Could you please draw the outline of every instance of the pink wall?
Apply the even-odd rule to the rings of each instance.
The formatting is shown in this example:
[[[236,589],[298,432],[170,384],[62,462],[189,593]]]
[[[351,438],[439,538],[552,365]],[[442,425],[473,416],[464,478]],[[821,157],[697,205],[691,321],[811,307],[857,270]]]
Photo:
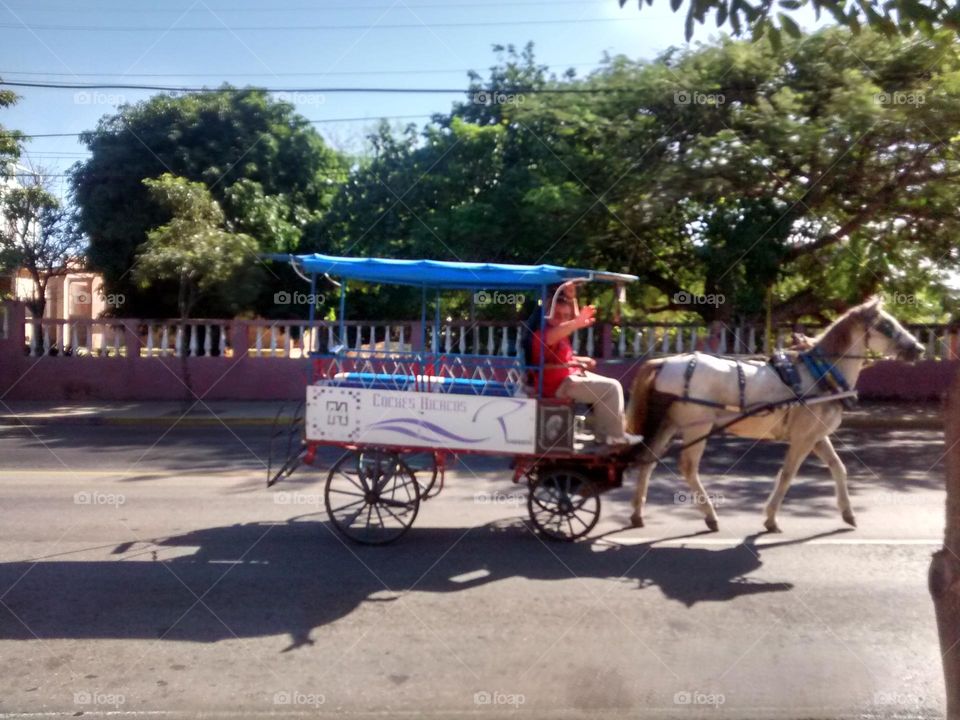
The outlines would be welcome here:
[[[207,400],[271,400],[300,398],[309,376],[310,361],[282,358],[251,357],[244,350],[235,358],[222,357],[142,358],[137,354],[127,358],[53,357],[29,357],[25,352],[22,303],[5,303],[8,317],[6,338],[0,337],[0,400],[82,401],[87,400],[193,400],[197,397]],[[913,365],[890,361],[879,362],[863,371],[858,384],[861,399],[934,400],[943,395],[960,366],[960,360],[946,361],[922,361]],[[598,372],[620,379],[627,390],[638,365],[637,361],[599,360]],[[246,328],[239,324],[234,347],[246,349]],[[138,347],[136,336],[128,326],[125,339],[128,347]]]
[[[922,400],[939,400],[946,392],[953,378],[960,369],[960,360],[945,361],[922,361],[912,364],[893,361],[879,361],[863,370],[856,385],[861,399],[917,401]],[[635,362],[601,361],[598,365],[598,372],[621,380],[627,393],[638,366]]]

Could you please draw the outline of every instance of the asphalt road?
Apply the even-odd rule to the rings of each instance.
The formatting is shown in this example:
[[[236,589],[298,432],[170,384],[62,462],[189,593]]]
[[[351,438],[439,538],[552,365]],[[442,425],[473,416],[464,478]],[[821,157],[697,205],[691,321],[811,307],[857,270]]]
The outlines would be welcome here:
[[[322,470],[306,468],[271,490],[264,488],[266,432],[254,427],[161,430],[156,427],[0,427],[0,717],[121,716],[293,717],[322,715],[359,717],[734,718],[941,717],[944,691],[933,611],[926,589],[926,569],[943,527],[942,436],[932,431],[839,432],[838,452],[847,464],[858,529],[847,528],[839,518],[828,473],[815,459],[805,463],[779,517],[783,535],[762,535],[761,510],[784,447],[723,439],[712,444],[702,468],[708,491],[719,501],[720,533],[707,533],[697,510],[677,500],[681,485],[672,463],[655,471],[644,528],[625,530],[630,512],[628,487],[603,496],[603,518],[588,543],[546,543],[525,525],[525,500],[502,459],[472,458],[449,473],[444,494],[423,504],[416,526],[395,545],[370,548],[344,543],[327,524],[322,505]]]

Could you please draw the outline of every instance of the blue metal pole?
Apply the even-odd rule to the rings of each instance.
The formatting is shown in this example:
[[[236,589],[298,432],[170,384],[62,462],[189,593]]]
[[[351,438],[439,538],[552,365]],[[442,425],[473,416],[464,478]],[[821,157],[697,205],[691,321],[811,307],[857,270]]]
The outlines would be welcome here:
[[[339,316],[340,338],[340,344],[342,345],[349,346],[346,335],[345,316],[345,307],[347,283],[347,279],[342,279],[340,289]]]
[[[541,285],[541,296],[540,341],[539,363],[538,372],[538,387],[537,394],[541,399],[543,396],[544,368],[545,367],[546,343],[545,341],[548,289],[547,285]]]
[[[421,328],[421,338],[420,347],[421,353],[427,352],[426,339],[427,304],[426,285],[422,286]]]
[[[436,291],[436,298],[435,319],[433,335],[434,343],[433,349],[435,354],[439,355],[440,339],[441,300],[441,292],[439,286]]]
[[[309,352],[312,355],[315,351],[315,340],[316,330],[315,326],[316,312],[315,302],[316,296],[316,274],[311,272],[311,282],[310,289],[312,302],[310,304],[308,319],[308,326],[311,337],[311,346]]]

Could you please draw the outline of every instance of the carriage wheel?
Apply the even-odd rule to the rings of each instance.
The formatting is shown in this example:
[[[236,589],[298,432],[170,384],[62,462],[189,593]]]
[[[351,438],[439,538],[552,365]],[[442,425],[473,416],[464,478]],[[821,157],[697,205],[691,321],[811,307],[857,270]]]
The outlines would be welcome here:
[[[540,472],[538,478],[531,485],[527,504],[531,520],[537,529],[550,539],[562,541],[573,541],[588,534],[596,525],[600,516],[600,499],[597,487],[580,471],[569,469],[553,469]]]
[[[344,454],[329,472],[325,490],[325,502],[329,518],[339,532],[356,542],[374,545],[389,543],[397,539],[411,527],[417,515],[421,498],[419,485],[414,474],[396,453],[377,449],[368,449],[360,452],[351,451]]]
[[[283,417],[283,413],[287,406],[283,404],[278,410],[274,420],[271,433],[268,459],[267,478],[267,487],[274,485],[277,481],[290,475],[302,462],[306,446],[304,414],[304,402],[302,399],[294,408],[293,418],[288,421]]]
[[[431,451],[405,453],[402,457],[402,460],[416,476],[420,489],[421,501],[434,497],[439,494],[440,488],[434,490],[438,474],[438,467],[435,454]]]

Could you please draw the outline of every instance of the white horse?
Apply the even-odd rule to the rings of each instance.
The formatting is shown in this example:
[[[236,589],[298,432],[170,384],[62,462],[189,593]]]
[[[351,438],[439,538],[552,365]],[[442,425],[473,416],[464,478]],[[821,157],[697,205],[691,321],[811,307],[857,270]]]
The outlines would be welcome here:
[[[717,513],[700,480],[698,469],[710,430],[738,417],[741,407],[748,409],[797,397],[791,387],[784,383],[769,362],[738,361],[701,353],[691,353],[650,360],[637,371],[626,414],[629,431],[652,439],[638,456],[640,474],[633,502],[632,524],[643,527],[642,511],[652,470],[678,432],[684,442],[678,465],[710,530],[718,530]],[[876,297],[846,312],[810,342],[810,350],[788,353],[799,372],[801,397],[809,399],[832,392],[825,384],[833,381],[835,390],[854,387],[869,352],[913,362],[922,355],[924,347],[881,307],[882,299]],[[753,414],[728,426],[726,431],[739,437],[789,442],[786,458],[765,508],[765,527],[772,532],[780,532],[775,518],[791,482],[805,458],[812,450],[829,468],[836,485],[836,500],[844,521],[855,527],[856,523],[848,495],[846,470],[828,437],[839,427],[844,406],[840,400],[803,404],[793,404]],[[807,352],[820,361],[807,365],[800,356]],[[830,374],[818,382],[813,375],[831,367]],[[708,404],[682,400],[685,396]]]

